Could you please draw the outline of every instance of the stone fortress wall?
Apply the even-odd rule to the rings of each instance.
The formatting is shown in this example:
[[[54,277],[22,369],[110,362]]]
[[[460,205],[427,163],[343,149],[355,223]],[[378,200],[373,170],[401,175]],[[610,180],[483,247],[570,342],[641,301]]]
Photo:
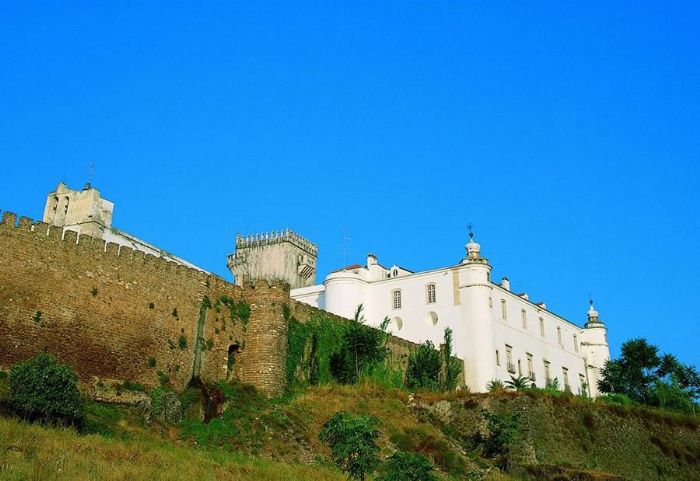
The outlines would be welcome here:
[[[167,375],[174,389],[184,389],[194,377],[205,383],[234,378],[253,385],[270,396],[284,391],[288,327],[283,315],[283,305],[288,304],[301,323],[318,310],[290,299],[288,283],[280,281],[262,281],[238,287],[214,275],[96,238],[26,218],[4,211],[0,225],[0,367],[5,369],[40,352],[52,353],[75,369],[82,382],[89,383],[96,378],[134,381],[150,387],[159,385],[163,375]],[[389,342],[392,362],[405,366],[409,353],[416,345],[393,336]],[[228,303],[245,303],[251,308],[247,323],[229,313]],[[338,322],[348,322],[338,317]]]

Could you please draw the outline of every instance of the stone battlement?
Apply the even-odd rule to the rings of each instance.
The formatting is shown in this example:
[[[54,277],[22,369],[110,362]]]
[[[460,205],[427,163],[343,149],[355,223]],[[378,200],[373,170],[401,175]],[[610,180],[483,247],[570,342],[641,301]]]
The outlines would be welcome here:
[[[285,242],[289,242],[293,244],[316,257],[318,250],[317,246],[312,242],[289,229],[280,231],[274,231],[249,235],[245,236],[241,235],[236,236],[235,246],[237,250],[243,249],[260,247]]]
[[[220,280],[218,276],[206,273],[194,268],[187,266],[125,246],[110,242],[84,234],[79,234],[75,231],[37,221],[25,216],[18,218],[16,213],[0,210],[2,217],[0,228],[5,231],[14,231],[18,233],[29,233],[56,241],[67,247],[72,246],[84,252],[94,252],[118,258],[123,261],[136,263],[141,262],[152,264],[157,268],[161,268],[173,274],[195,277],[204,282],[215,279]]]

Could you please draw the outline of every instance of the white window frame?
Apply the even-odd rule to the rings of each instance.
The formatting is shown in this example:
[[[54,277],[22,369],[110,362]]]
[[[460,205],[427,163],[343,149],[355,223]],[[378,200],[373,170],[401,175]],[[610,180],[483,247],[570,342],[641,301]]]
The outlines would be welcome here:
[[[430,283],[426,285],[426,304],[432,304],[436,303],[436,284],[434,283]]]
[[[401,309],[402,305],[402,296],[401,289],[395,289],[391,291],[392,293],[392,309],[396,310]]]

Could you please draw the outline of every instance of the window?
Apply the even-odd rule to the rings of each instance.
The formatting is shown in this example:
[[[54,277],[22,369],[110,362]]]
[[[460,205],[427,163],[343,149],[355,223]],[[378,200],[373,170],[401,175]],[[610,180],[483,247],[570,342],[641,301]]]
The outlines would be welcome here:
[[[521,377],[522,377],[522,372],[521,359],[518,359],[517,364],[517,368],[518,376]]]
[[[521,311],[522,325],[523,329],[527,329],[527,314],[525,309],[522,309]]]
[[[550,362],[549,362],[545,360],[544,362],[545,380],[546,384],[548,385],[552,382],[550,368]]]
[[[508,345],[506,345],[506,354],[507,368],[508,372],[512,373],[513,374],[516,372],[515,367],[513,363],[512,352],[512,347]]]
[[[500,357],[499,350],[497,350],[495,351],[496,355],[496,362],[497,366],[500,366]]]
[[[392,291],[392,303],[393,309],[400,309],[402,301],[401,296],[401,290],[399,289],[395,289],[397,290]]]
[[[436,288],[435,284],[428,284],[426,288],[426,301],[429,305],[436,302]]]
[[[570,387],[568,373],[568,369],[564,367],[562,367],[562,371],[564,383],[564,390],[566,391],[570,391]]]
[[[578,343],[578,339],[576,334],[574,334],[573,337],[574,349],[577,354],[579,352]]]
[[[587,384],[585,380],[585,376],[583,374],[579,374],[579,395],[586,395],[588,394],[587,389],[588,388]]]
[[[557,327],[557,334],[558,344],[562,347],[563,347],[561,329],[561,327]]]
[[[545,337],[545,331],[544,320],[541,316],[539,319],[540,333],[541,337]]]
[[[528,377],[530,380],[535,381],[535,376],[533,362],[533,358],[532,354],[528,353],[527,354],[527,361]]]
[[[506,301],[507,300],[503,299],[501,301],[502,314],[502,318],[503,320],[507,320],[507,310]]]

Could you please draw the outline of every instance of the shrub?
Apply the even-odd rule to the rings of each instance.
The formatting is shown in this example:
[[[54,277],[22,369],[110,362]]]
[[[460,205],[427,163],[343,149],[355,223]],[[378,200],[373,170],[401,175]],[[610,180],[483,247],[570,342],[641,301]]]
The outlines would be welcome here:
[[[488,391],[492,393],[497,392],[501,392],[505,390],[505,386],[503,382],[501,380],[497,379],[492,379],[492,380],[488,382],[486,388]]]
[[[610,393],[605,395],[599,396],[595,401],[601,402],[605,404],[619,405],[624,406],[631,406],[637,404],[627,396],[623,394]]]
[[[382,474],[376,478],[376,481],[437,481],[437,479],[433,474],[433,467],[428,459],[422,455],[398,451],[389,457],[382,470]]]
[[[488,435],[484,436],[477,435],[476,444],[482,448],[483,452],[486,457],[506,457],[510,451],[510,445],[517,431],[519,423],[519,415],[516,413],[510,413],[497,414],[487,411],[483,411],[483,415],[487,423]]]
[[[58,363],[55,357],[49,354],[41,353],[33,358],[17,364],[10,370],[9,377],[10,398],[11,406],[21,416],[30,420],[36,420],[51,423],[79,425],[83,418],[83,400],[77,387],[77,377],[69,366]]]
[[[156,359],[153,357],[149,357],[148,362],[148,367],[150,368],[154,368],[156,365]]]
[[[375,428],[379,420],[372,416],[358,416],[342,412],[338,412],[324,424],[319,434],[319,439],[328,444],[331,449],[331,455],[333,460],[338,467],[349,475],[350,479],[363,481],[367,472],[371,473],[379,463],[377,440],[380,434]]]
[[[426,341],[419,346],[417,350],[411,353],[408,360],[407,375],[406,377],[407,387],[414,389],[420,388],[432,390],[438,390],[440,386],[439,383],[439,377],[442,365],[441,361],[440,352],[436,350],[431,341]]]
[[[178,346],[181,350],[185,350],[183,349],[187,348],[187,338],[183,335],[185,334],[181,334],[178,338]]]

